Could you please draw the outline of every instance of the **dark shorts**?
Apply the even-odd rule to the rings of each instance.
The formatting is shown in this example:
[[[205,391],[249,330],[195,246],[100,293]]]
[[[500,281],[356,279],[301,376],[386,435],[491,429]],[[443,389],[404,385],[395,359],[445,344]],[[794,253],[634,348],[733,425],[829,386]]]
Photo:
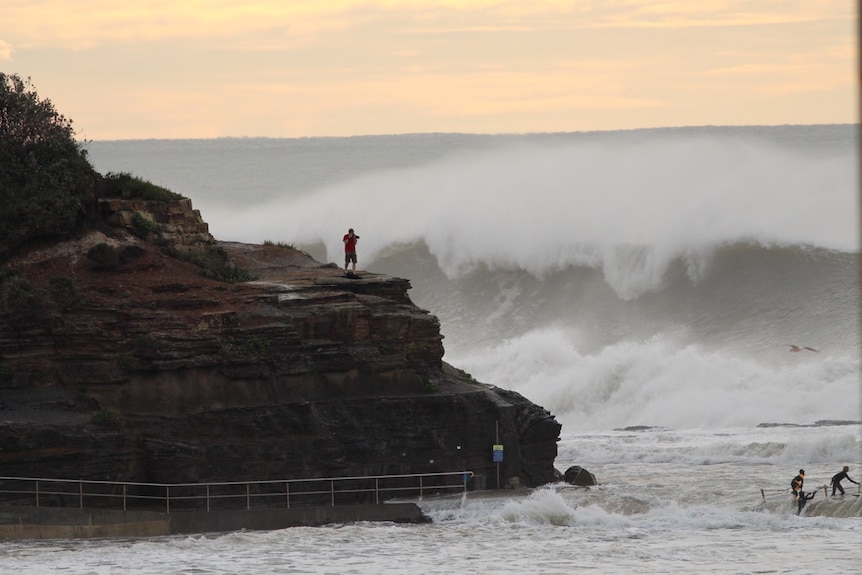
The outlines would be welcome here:
[[[357,263],[357,256],[355,252],[345,252],[345,264],[350,263],[350,262]]]

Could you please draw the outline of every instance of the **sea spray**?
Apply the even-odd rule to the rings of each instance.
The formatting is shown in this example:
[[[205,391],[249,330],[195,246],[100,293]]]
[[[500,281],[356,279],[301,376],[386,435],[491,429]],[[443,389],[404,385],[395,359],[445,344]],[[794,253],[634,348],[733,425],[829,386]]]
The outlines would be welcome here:
[[[841,250],[857,250],[855,160],[851,149],[826,158],[804,156],[794,151],[722,137],[711,140],[683,136],[623,145],[606,141],[537,146],[515,145],[411,167],[361,175],[296,198],[290,192],[227,214],[215,213],[209,219],[214,231],[226,239],[256,241],[290,234],[289,240],[300,243],[324,242],[328,259],[336,259],[341,247],[332,230],[350,226],[365,229],[364,256],[369,263],[388,246],[423,240],[449,277],[464,275],[481,263],[493,268],[518,267],[540,277],[550,271],[576,265],[600,267],[619,294],[627,299],[660,285],[668,266],[681,257],[689,262],[691,276],[698,276],[712,249],[745,240],[767,246],[806,244]]]
[[[754,426],[762,422],[809,423],[823,419],[857,420],[859,397],[858,385],[859,362],[849,357],[819,356],[778,366],[765,365],[754,359],[693,344],[679,346],[672,337],[655,337],[645,341],[624,341],[606,346],[596,353],[582,355],[577,348],[578,332],[570,342],[565,329],[534,330],[491,347],[453,355],[448,359],[464,369],[498,385],[518,391],[553,412],[564,427],[586,430],[632,426],[701,427]],[[782,348],[774,353],[788,354]]]

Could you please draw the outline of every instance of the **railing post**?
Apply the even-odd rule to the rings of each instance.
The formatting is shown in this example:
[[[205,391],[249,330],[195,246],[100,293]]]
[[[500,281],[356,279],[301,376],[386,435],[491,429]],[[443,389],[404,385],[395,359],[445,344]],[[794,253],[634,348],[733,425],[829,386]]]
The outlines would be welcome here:
[[[286,491],[286,504],[288,510],[290,507],[290,484],[287,480],[285,483]]]
[[[208,513],[210,510],[210,486],[208,483],[206,486],[206,509]]]
[[[79,508],[82,509],[84,508],[83,501],[83,481],[82,481],[80,482],[79,483]]]
[[[423,496],[423,477],[424,476],[420,475],[419,480],[419,498],[421,499]]]
[[[379,488],[379,477],[375,479],[375,503],[378,504],[380,503]]]
[[[123,485],[123,511],[125,512],[127,509],[127,485],[125,482]]]
[[[247,510],[250,510],[250,484],[246,482],[246,492]]]
[[[166,485],[166,513],[170,513],[170,487]]]
[[[35,493],[36,505],[37,509],[40,505],[39,494],[39,483],[37,479],[35,482]]]
[[[334,480],[330,480],[331,492],[331,506],[335,506],[334,486]]]

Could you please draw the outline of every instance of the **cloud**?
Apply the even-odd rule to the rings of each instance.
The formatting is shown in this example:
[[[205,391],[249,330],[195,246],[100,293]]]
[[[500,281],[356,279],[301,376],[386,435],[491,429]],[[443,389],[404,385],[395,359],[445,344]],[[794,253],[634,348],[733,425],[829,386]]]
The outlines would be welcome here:
[[[14,51],[12,45],[0,39],[0,61],[12,61],[12,56]]]
[[[343,28],[362,14],[359,2],[309,1],[284,2],[280,0],[194,0],[179,2],[172,0],[147,0],[131,3],[102,0],[42,0],[15,4],[4,8],[4,24],[16,37],[34,47],[86,49],[109,43],[131,43],[183,39],[206,39],[215,43],[229,39],[282,36],[286,30],[299,37],[329,32]]]
[[[850,114],[855,43],[853,5],[845,0],[698,0],[614,0],[195,0],[139,0],[133,3],[99,0],[21,0],[3,3],[0,61],[17,59],[45,91],[96,138],[263,135],[275,137],[440,131],[493,132],[599,129],[707,123],[820,122]],[[810,86],[820,86],[821,95],[808,95]]]
[[[825,0],[816,4],[800,0],[791,0],[781,3],[745,0],[707,0],[696,2],[656,2],[652,0],[628,0],[612,4],[610,9],[595,13],[596,25],[600,27],[643,28],[692,28],[715,27],[738,27],[794,24],[834,19],[836,14],[852,14],[852,8],[841,0]]]
[[[705,71],[705,75],[721,76],[740,75],[757,75],[772,74],[779,72],[791,71],[795,69],[794,67],[786,64],[773,64],[752,63],[748,64],[741,64]]]
[[[797,23],[839,18],[853,13],[846,0],[825,0],[817,3],[795,0],[780,3],[746,0],[669,1],[658,3],[651,0],[622,0],[617,2],[541,0],[299,0],[288,2],[277,0],[142,0],[131,3],[102,0],[36,0],[4,6],[3,21],[8,31],[6,40],[18,45],[25,44],[36,47],[69,47],[81,49],[117,42],[126,43],[172,39],[207,39],[213,42],[236,41],[249,50],[283,47],[348,30],[359,30],[376,23],[390,35],[427,34],[514,34],[548,30],[620,28],[687,28]]]

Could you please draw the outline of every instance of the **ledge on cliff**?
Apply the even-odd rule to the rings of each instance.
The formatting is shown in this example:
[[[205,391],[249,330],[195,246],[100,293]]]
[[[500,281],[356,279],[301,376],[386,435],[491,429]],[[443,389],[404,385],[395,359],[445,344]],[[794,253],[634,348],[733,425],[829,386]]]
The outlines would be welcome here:
[[[372,475],[467,470],[490,478],[500,474],[503,485],[535,486],[560,479],[553,466],[560,426],[548,412],[516,393],[479,383],[445,362],[438,318],[409,301],[409,280],[365,272],[358,281],[344,278],[340,269],[320,263],[298,249],[209,241],[199,216],[187,200],[172,210],[170,219],[191,227],[200,245],[216,245],[234,265],[256,275],[256,281],[228,284],[203,277],[195,264],[172,256],[157,239],[132,232],[133,218],[116,216],[126,208],[113,202],[105,226],[69,240],[20,252],[0,276],[3,299],[0,308],[0,466],[6,475],[123,481],[182,482]],[[111,267],[93,266],[88,252],[103,243],[122,255]],[[492,444],[503,443],[506,455],[500,466],[492,461]]]

